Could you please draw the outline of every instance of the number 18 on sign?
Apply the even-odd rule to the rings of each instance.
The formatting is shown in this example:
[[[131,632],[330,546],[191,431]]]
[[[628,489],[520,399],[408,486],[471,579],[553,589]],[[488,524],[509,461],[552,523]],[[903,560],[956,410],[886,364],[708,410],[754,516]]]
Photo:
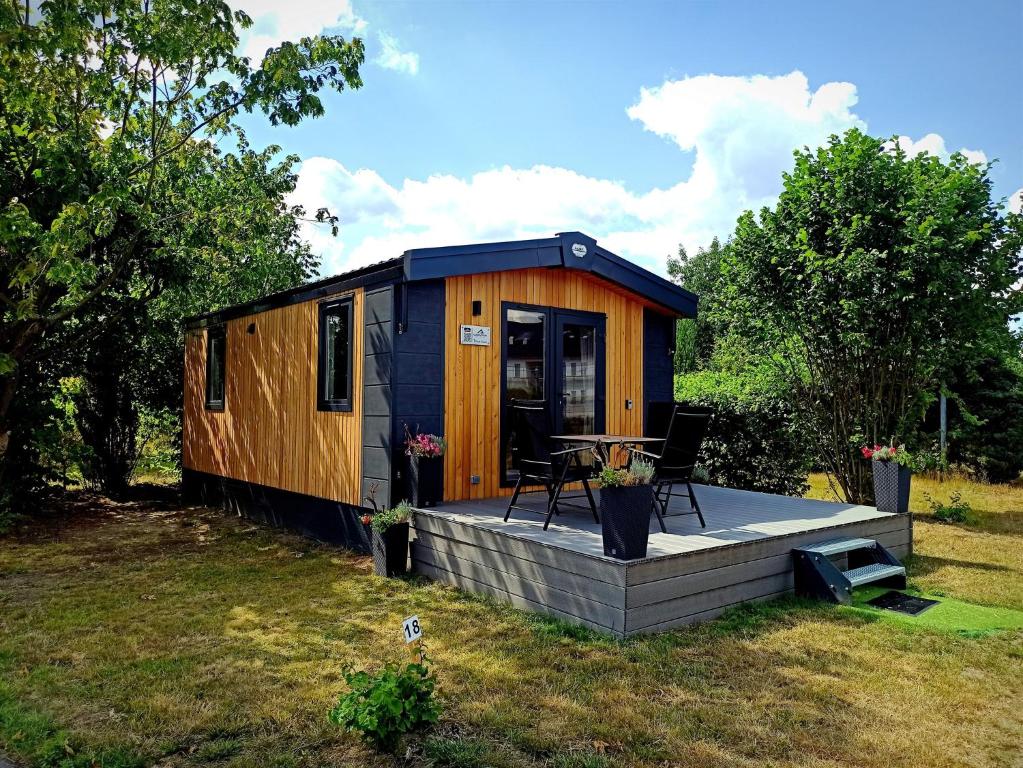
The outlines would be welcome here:
[[[423,633],[419,617],[414,615],[404,619],[402,626],[403,636],[406,643],[410,643],[422,638]]]

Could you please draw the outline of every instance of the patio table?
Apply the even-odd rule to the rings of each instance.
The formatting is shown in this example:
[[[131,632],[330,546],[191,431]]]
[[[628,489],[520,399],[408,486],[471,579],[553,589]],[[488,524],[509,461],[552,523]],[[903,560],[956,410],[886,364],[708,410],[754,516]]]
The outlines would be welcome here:
[[[570,434],[568,435],[552,435],[551,439],[567,443],[582,443],[591,444],[594,456],[605,466],[611,466],[610,457],[610,448],[614,446],[623,447],[627,445],[642,445],[653,443],[663,442],[665,438],[657,438],[653,437],[607,434]]]

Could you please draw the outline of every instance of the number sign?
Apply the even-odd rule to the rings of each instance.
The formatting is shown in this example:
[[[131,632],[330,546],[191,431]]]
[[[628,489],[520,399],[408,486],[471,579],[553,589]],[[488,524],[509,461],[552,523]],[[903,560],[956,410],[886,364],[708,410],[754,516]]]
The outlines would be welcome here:
[[[419,617],[414,615],[407,618],[403,621],[402,628],[403,636],[406,643],[410,643],[422,637],[423,633]]]

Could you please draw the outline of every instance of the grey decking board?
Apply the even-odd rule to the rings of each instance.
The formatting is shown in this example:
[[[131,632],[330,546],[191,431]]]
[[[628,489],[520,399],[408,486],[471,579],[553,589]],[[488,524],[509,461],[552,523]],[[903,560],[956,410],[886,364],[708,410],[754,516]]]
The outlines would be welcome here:
[[[773,574],[792,571],[791,547],[787,547],[784,552],[763,557],[752,556],[753,547],[747,547],[746,555],[752,555],[747,559],[701,570],[690,571],[656,580],[630,584],[626,589],[626,607],[630,609],[647,606],[717,588],[721,586],[767,577]],[[908,529],[900,529],[895,531],[871,536],[890,549],[897,547],[905,548],[908,544]]]
[[[524,598],[489,584],[484,583],[420,562],[416,562],[418,572],[427,577],[450,584],[466,590],[485,593],[504,599],[513,606],[535,612],[548,614],[557,618],[621,637],[624,633],[624,622],[621,626],[615,627],[602,625],[585,617],[576,616]]]
[[[708,621],[718,617],[730,610],[746,603],[756,603],[772,601],[792,594],[787,591],[783,591],[716,607],[696,614],[692,614],[667,620],[657,624],[634,629],[626,632],[625,636],[632,636],[642,634],[648,634],[671,630],[701,622]]]
[[[422,563],[482,583],[487,584],[535,603],[542,604],[571,615],[587,618],[603,626],[622,625],[624,607],[611,605],[566,591],[542,582],[534,582],[494,568],[430,549],[417,549],[413,562]]]
[[[737,604],[768,595],[788,592],[793,589],[793,572],[789,570],[753,580],[734,583],[656,604],[637,607],[626,611],[626,632],[633,631],[674,619],[701,613],[725,605]]]
[[[467,522],[436,514],[436,510],[417,510],[414,516],[416,528],[481,547],[535,561],[545,565],[571,570],[582,575],[623,586],[625,582],[625,563],[607,558],[596,558],[556,546],[540,544],[534,541],[503,533],[498,529]]]
[[[413,545],[413,551],[418,548],[456,557],[524,579],[543,584],[549,584],[561,590],[616,607],[623,608],[625,604],[625,586],[613,584],[509,554],[470,545],[428,532],[422,531]]]
[[[867,535],[873,533],[880,535],[905,529],[906,521],[895,518],[881,518],[874,521],[862,521],[781,536],[763,538],[739,545],[732,544],[714,549],[698,551],[684,555],[673,555],[657,559],[628,563],[625,582],[629,586],[706,569],[789,552],[794,547],[839,535]]]

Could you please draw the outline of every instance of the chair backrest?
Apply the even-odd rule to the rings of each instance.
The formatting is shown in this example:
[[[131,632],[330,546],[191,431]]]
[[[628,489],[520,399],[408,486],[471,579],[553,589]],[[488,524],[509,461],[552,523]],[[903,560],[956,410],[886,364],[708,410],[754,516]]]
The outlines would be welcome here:
[[[699,412],[688,411],[684,406],[678,405],[674,409],[658,466],[658,476],[664,478],[671,477],[688,480],[698,459],[699,453],[711,419],[711,413],[704,408]]]
[[[511,429],[510,442],[520,461],[551,462],[550,437],[551,432],[549,416],[545,401],[512,400],[509,406]]]
[[[645,437],[666,438],[676,406],[675,401],[650,401],[647,407],[646,420],[644,430]]]

